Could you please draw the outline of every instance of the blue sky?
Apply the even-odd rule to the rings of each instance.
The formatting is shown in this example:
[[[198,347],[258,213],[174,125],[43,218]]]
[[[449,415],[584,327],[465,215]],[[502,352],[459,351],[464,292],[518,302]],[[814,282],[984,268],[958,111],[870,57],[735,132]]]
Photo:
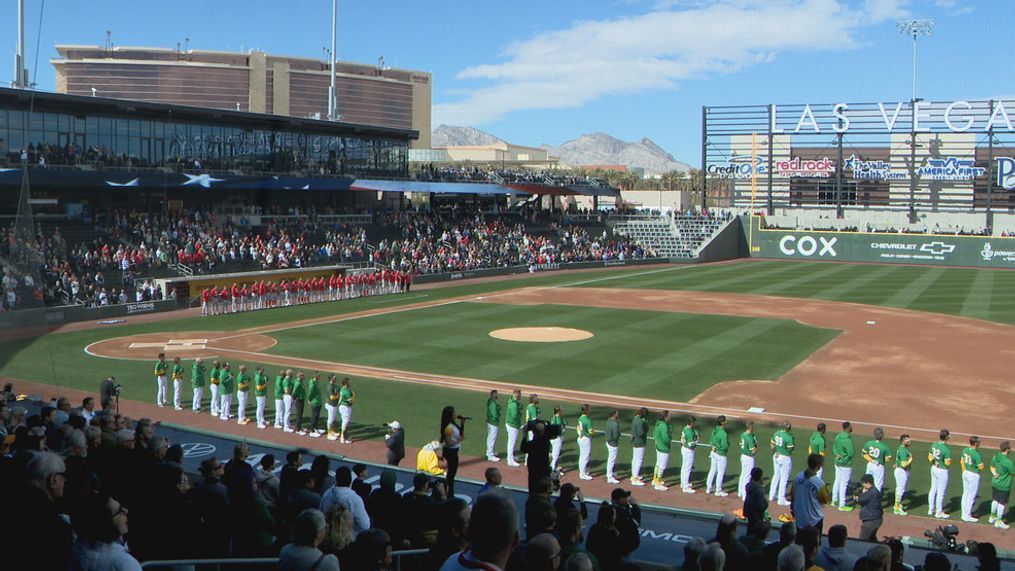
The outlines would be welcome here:
[[[382,54],[388,65],[433,72],[434,124],[473,125],[517,144],[558,144],[587,132],[602,131],[626,140],[649,137],[687,163],[698,164],[701,105],[908,100],[911,88],[911,42],[897,33],[896,21],[911,18],[932,18],[937,22],[931,36],[920,40],[919,97],[941,100],[1015,96],[1015,60],[1010,39],[1015,28],[1015,0],[515,0],[511,2],[426,0],[339,1],[339,58],[372,64]],[[40,0],[28,0],[28,69],[33,69],[39,42],[38,82],[41,89],[53,90],[55,43],[101,45],[109,29],[115,45],[174,47],[189,36],[191,48],[218,50],[261,49],[272,53],[317,57],[330,42],[330,0],[238,1],[237,0],[148,2],[49,0],[38,36]],[[0,5],[0,78],[6,83],[13,75],[15,2]]]

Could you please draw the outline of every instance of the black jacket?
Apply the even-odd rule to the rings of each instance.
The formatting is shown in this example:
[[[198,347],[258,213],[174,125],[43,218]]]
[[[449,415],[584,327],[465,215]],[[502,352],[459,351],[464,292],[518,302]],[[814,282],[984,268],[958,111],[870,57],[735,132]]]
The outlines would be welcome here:
[[[861,521],[869,521],[883,518],[882,493],[873,486],[871,488],[861,493],[856,503],[861,506],[860,513],[860,517]]]
[[[744,503],[744,515],[748,522],[749,529],[755,524],[763,519],[769,505],[763,485],[757,482],[752,481],[747,484],[746,495]]]
[[[400,428],[391,432],[390,437],[386,439],[387,453],[387,460],[389,465],[397,465],[405,456],[404,438],[405,440],[404,429]]]

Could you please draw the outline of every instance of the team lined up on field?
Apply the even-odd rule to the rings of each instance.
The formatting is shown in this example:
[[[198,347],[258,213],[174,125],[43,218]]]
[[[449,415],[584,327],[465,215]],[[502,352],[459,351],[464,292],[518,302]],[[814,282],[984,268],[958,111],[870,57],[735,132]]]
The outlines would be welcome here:
[[[381,295],[408,292],[412,282],[411,272],[383,269],[375,272],[363,272],[346,275],[338,274],[313,278],[298,278],[290,280],[262,280],[250,284],[234,282],[231,286],[204,288],[201,294],[202,316],[257,310],[281,306],[287,306],[355,298],[365,296]]]
[[[914,462],[909,434],[902,434],[895,452],[886,444],[883,428],[875,428],[871,437],[858,451],[854,446],[851,423],[844,422],[832,445],[831,458],[835,470],[830,502],[841,511],[853,511],[848,490],[852,477],[854,459],[858,454],[866,461],[865,473],[873,477],[874,485],[881,493],[886,483],[886,466],[893,466],[895,485],[894,514],[903,516],[908,515],[904,507],[910,473]],[[1010,528],[1004,520],[1015,470],[1008,441],[1002,442],[987,467],[980,449],[980,439],[974,435],[958,457],[962,484],[961,519],[967,522],[977,522],[974,512],[981,475],[991,476],[992,500],[988,522],[1003,530]],[[683,493],[697,493],[690,481],[698,447],[707,448],[710,463],[705,492],[721,497],[728,495],[723,486],[731,445],[725,416],[719,415],[706,444],[701,441],[697,418],[692,416],[680,431],[679,442],[681,455],[680,486]],[[773,467],[768,499],[788,507],[787,490],[792,471],[792,455],[797,446],[791,423],[784,423],[769,441]],[[941,430],[939,441],[931,446],[927,459],[931,474],[931,488],[928,495],[929,515],[941,519],[950,518],[943,508],[953,462],[948,430]],[[514,455],[518,437],[527,422],[542,419],[538,396],[533,394],[524,405],[519,389],[508,400],[503,422],[507,433],[507,466],[520,466]],[[651,431],[656,455],[651,482],[654,489],[661,491],[669,490],[664,483],[673,439],[669,410],[660,412]],[[632,449],[630,485],[643,487],[642,472],[649,427],[649,411],[642,407],[631,421],[629,438]],[[741,471],[736,493],[743,499],[760,448],[752,421],[748,421],[732,453],[740,452]],[[591,438],[596,435],[590,416],[590,405],[582,405],[576,428],[579,453],[578,464],[579,478],[593,480],[588,468],[591,455]],[[621,435],[618,410],[610,410],[605,430],[607,483],[620,484],[615,468]],[[487,404],[487,428],[486,457],[492,463],[500,460],[494,450],[503,410],[496,391],[491,391]],[[825,438],[826,425],[820,422],[808,441],[808,454],[829,455]],[[555,470],[563,446],[564,436],[551,440],[551,467]],[[548,424],[567,426],[561,407],[556,406]],[[823,469],[816,474],[821,479]]]
[[[330,373],[326,383],[322,383],[320,373],[315,373],[308,381],[304,372],[289,369],[277,372],[272,389],[275,407],[273,428],[318,439],[325,433],[328,439],[351,444],[348,432],[356,396],[347,377],[339,381],[336,375]],[[208,371],[202,358],[197,358],[191,368],[192,405],[191,410],[195,413],[201,413],[205,386],[210,390],[210,414],[224,421],[236,418],[239,425],[249,424],[251,420],[247,416],[251,393],[254,397],[254,416],[257,428],[264,429],[269,426],[266,417],[269,377],[261,366],[251,375],[245,365],[240,365],[235,375],[229,362],[214,361]],[[173,379],[173,405],[176,410],[183,410],[182,398],[185,369],[177,356],[170,365],[161,352],[154,370],[157,385],[156,404],[160,407],[167,406],[168,377]],[[310,409],[310,424],[305,428],[303,423],[304,409],[308,404]],[[319,427],[322,404],[327,414],[325,429]],[[234,396],[236,397],[235,417],[232,413]],[[340,416],[341,423],[335,423]]]

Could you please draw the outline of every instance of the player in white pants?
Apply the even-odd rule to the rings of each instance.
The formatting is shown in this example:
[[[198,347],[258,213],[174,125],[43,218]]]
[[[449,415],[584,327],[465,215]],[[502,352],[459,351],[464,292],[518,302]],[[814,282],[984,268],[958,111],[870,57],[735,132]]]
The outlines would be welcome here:
[[[618,453],[620,432],[619,423],[619,412],[616,410],[611,410],[607,421],[606,430],[606,444],[607,452],[606,473],[607,483],[612,484],[618,484],[621,482],[615,478],[614,472]]]
[[[928,514],[940,519],[946,519],[950,516],[943,511],[945,496],[949,479],[949,468],[951,464],[951,454],[947,442],[951,434],[946,428],[940,432],[940,438],[939,442],[932,444],[928,456],[928,460],[931,464],[930,472],[931,476],[930,490],[928,496]]]
[[[694,493],[690,480],[693,468],[695,452],[699,439],[698,431],[696,429],[696,418],[691,416],[686,426],[682,429],[680,438],[681,446],[681,458],[682,462],[680,476],[680,482],[681,488],[684,493]]]
[[[245,365],[239,366],[239,373],[237,377],[237,424],[244,425],[249,422],[246,416],[247,407],[249,399],[250,378],[247,374]]]
[[[561,453],[564,440],[564,433],[566,429],[566,420],[564,419],[561,406],[554,406],[553,415],[549,422],[551,426],[556,426],[558,431],[558,435],[550,440],[551,447],[550,458],[550,465],[552,471],[557,469],[557,465]]]
[[[729,446],[728,435],[725,429],[726,419],[725,415],[720,415],[710,437],[710,467],[706,481],[706,494],[712,493],[713,488],[716,496],[723,497],[729,495],[722,489],[727,465],[727,457]]]
[[[490,390],[489,397],[487,403],[487,414],[486,457],[488,461],[497,462],[500,460],[495,453],[495,447],[499,429],[499,423],[501,419],[501,405],[499,402],[497,390]]]
[[[256,424],[259,429],[264,429],[267,427],[265,416],[267,385],[267,376],[264,371],[264,367],[258,367],[257,371],[254,378],[256,411],[255,416]]]
[[[578,462],[579,478],[583,480],[592,480],[593,478],[588,472],[588,465],[590,461],[591,451],[591,437],[594,433],[591,422],[590,415],[590,406],[585,403],[582,407],[582,412],[579,418],[576,426],[577,430],[577,441],[579,449],[579,458]]]
[[[842,431],[838,434],[833,442],[832,450],[834,474],[835,474],[832,486],[831,506],[837,507],[842,511],[852,511],[852,507],[846,505],[847,495],[847,488],[852,475],[852,465],[855,453],[852,437],[853,428],[849,421],[844,421],[842,425]]]
[[[648,414],[648,409],[642,406],[632,420],[631,429],[632,460],[631,463],[631,475],[630,484],[634,486],[645,486],[644,482],[640,479],[640,472],[643,464],[648,432],[647,418]]]
[[[351,388],[350,379],[346,377],[341,382],[340,394],[338,410],[341,421],[339,435],[339,442],[347,444],[352,442],[348,435],[348,429],[351,422],[352,409],[355,401],[355,393]]]
[[[792,469],[792,460],[790,456],[779,454],[773,454],[773,463],[774,473],[771,482],[769,495],[770,501],[778,499],[779,505],[788,505],[788,501],[786,498],[786,492],[788,483]]]
[[[218,361],[214,361],[211,369],[209,387],[211,397],[210,402],[210,412],[213,417],[218,417],[220,412],[219,409],[220,402],[219,393],[219,386],[221,371],[220,364]]]
[[[284,414],[285,410],[284,403],[284,388],[287,381],[286,371],[280,371],[275,380],[275,385],[273,389],[274,399],[274,421],[273,425],[275,429],[280,429],[284,428]]]
[[[192,368],[192,380],[193,394],[192,411],[196,413],[200,412],[203,394],[203,389],[205,381],[203,359],[198,356]]]
[[[164,407],[167,401],[167,375],[168,365],[165,361],[165,357],[164,353],[159,353],[157,362],[155,366],[155,373],[157,385],[156,403],[158,407]]]
[[[972,514],[979,487],[982,472],[986,468],[979,451],[980,441],[979,436],[970,436],[969,441],[969,447],[964,449],[960,458],[960,465],[962,472],[962,479],[963,491],[961,501],[961,520],[972,524],[978,521]]]
[[[895,487],[895,495],[893,511],[894,514],[904,516],[909,514],[904,509],[902,505],[902,501],[906,493],[909,477],[909,472],[913,459],[909,449],[911,442],[910,436],[907,433],[900,436],[900,445],[895,457],[895,465],[894,474],[896,486]]]
[[[292,379],[291,372],[287,371],[287,375],[284,381],[283,407],[283,413],[282,417],[283,421],[283,431],[289,433],[295,432],[291,425],[291,419],[293,403],[292,388]]]
[[[755,465],[755,458],[757,451],[757,438],[754,434],[754,422],[749,419],[746,423],[745,430],[740,436],[739,443],[741,454],[741,469],[737,492],[739,499],[746,499],[746,487],[750,480],[750,473]]]

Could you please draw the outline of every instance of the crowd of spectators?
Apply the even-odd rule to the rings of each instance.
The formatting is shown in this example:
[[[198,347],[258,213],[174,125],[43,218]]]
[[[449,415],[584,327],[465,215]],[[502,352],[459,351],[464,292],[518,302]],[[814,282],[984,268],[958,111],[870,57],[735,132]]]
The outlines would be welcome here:
[[[74,408],[67,398],[55,398],[35,413],[13,400],[13,390],[8,386],[0,396],[0,486],[9,491],[6,507],[9,517],[0,518],[0,534],[12,547],[4,557],[15,569],[30,561],[32,568],[85,570],[140,569],[138,561],[236,557],[279,557],[279,569],[382,570],[391,568],[393,550],[420,549],[427,552],[406,562],[404,569],[456,571],[460,569],[637,571],[631,557],[641,544],[641,508],[630,490],[618,487],[598,507],[593,525],[581,488],[565,481],[556,495],[550,476],[535,477],[519,514],[496,466],[486,469],[486,482],[471,504],[448,495],[444,482],[421,472],[414,475],[411,491],[397,492],[396,472],[385,467],[375,479],[366,464],[332,466],[327,456],[317,456],[307,465],[302,450],[289,451],[283,463],[266,453],[253,465],[246,443],[237,443],[227,463],[211,455],[202,462],[195,482],[183,467],[184,448],[157,433],[157,425],[145,418],[134,421],[118,414],[109,400],[98,410],[90,397]],[[847,527],[840,525],[829,527],[825,546],[818,528],[784,523],[771,543],[772,525],[764,518],[745,528],[733,514],[722,516],[711,539],[693,538],[684,545],[681,569],[692,571],[906,570],[903,544],[896,540],[874,545],[860,558],[847,548]],[[995,547],[981,542],[976,553],[983,571],[1000,569]],[[946,555],[931,551],[922,569],[929,571],[952,569]]]
[[[530,266],[574,262],[639,259],[653,257],[654,253],[623,237],[610,236],[604,231],[598,235],[592,235],[580,226],[561,227],[556,224],[562,215],[551,216],[545,220],[547,232],[537,234],[526,232],[524,212],[521,218],[499,217],[489,219],[481,213],[462,209],[456,209],[449,212],[406,211],[390,213],[386,221],[397,226],[402,239],[382,240],[373,253],[372,261],[400,270],[426,274],[514,266]]]
[[[950,226],[942,226],[938,224],[932,226],[910,226],[878,225],[871,223],[861,226],[854,224],[839,224],[830,219],[827,224],[809,224],[801,226],[783,227],[777,223],[773,223],[763,218],[762,220],[763,228],[777,230],[830,231],[854,233],[858,232],[871,233],[955,236],[992,236],[991,230],[985,227],[969,228],[960,225]],[[1002,233],[1001,236],[1007,236],[1007,233]]]

